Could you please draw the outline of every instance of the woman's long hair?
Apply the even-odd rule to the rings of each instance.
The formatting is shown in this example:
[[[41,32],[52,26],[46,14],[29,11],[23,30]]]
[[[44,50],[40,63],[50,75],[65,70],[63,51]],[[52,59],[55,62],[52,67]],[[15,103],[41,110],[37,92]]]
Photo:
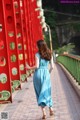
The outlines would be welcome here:
[[[44,40],[38,40],[37,43],[37,47],[38,45],[39,52],[41,56],[41,58],[42,58],[49,61],[51,60],[51,56],[52,56],[51,52],[46,43]]]

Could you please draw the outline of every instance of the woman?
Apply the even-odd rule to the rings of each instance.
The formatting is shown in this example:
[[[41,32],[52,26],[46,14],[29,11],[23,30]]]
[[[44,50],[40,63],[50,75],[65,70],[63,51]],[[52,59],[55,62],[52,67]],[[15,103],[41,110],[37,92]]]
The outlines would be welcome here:
[[[33,82],[36,95],[37,101],[39,106],[41,106],[43,114],[43,115],[42,119],[46,119],[46,114],[45,107],[47,106],[49,107],[50,115],[53,115],[53,110],[52,106],[53,106],[51,95],[51,87],[50,74],[48,68],[49,61],[51,64],[51,71],[53,68],[53,63],[52,56],[51,52],[47,46],[46,42],[43,40],[39,40],[37,43],[38,49],[38,53],[36,53],[35,58],[35,66],[32,67],[28,66],[26,67],[29,69],[35,69],[34,75],[33,78]]]

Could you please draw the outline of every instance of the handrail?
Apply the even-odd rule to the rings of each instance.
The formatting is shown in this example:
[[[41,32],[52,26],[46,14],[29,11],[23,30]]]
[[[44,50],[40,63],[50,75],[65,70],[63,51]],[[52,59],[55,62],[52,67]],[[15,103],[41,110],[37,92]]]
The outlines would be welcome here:
[[[62,56],[67,56],[74,59],[79,60],[80,60],[80,58],[75,55],[67,54],[62,54]]]
[[[76,80],[80,85],[80,58],[73,55],[67,54],[61,54],[63,55],[59,55],[57,58],[57,61],[63,65],[71,74]]]

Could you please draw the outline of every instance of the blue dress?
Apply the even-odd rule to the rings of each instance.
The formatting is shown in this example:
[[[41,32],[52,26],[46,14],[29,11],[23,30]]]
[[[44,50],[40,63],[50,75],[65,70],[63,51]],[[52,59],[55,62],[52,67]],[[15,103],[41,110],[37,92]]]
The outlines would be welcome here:
[[[46,60],[41,58],[39,53],[36,54],[36,55],[39,59],[39,68],[36,69],[33,77],[33,82],[36,95],[38,104],[40,106],[44,106],[42,107],[46,106],[51,107],[53,106],[51,94],[51,85],[50,74],[48,68],[49,61]]]

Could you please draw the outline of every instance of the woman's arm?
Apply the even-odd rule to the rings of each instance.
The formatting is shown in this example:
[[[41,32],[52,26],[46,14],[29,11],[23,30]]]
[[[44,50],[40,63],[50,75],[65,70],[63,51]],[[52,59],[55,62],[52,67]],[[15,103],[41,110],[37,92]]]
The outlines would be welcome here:
[[[39,68],[39,59],[35,54],[35,65],[31,67],[27,64],[26,63],[26,68],[29,69],[34,69]]]
[[[53,69],[54,68],[53,57],[52,55],[51,62],[51,68]]]
[[[50,73],[53,69],[54,67],[53,59],[53,55],[50,62],[50,71],[49,69]]]

